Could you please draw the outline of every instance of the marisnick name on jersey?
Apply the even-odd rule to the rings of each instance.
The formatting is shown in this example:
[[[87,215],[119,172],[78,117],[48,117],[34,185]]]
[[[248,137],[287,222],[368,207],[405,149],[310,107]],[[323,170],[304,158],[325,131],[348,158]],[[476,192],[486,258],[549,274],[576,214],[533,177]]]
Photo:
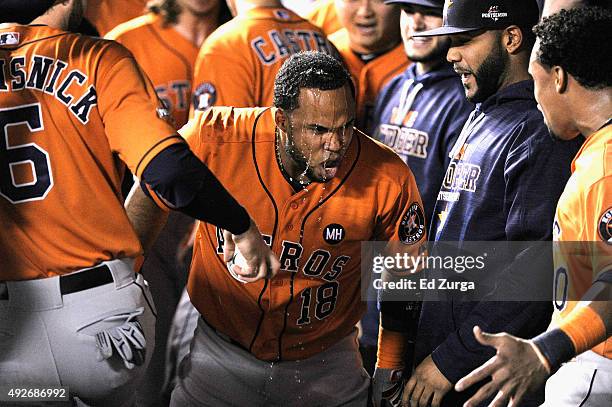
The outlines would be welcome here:
[[[86,86],[89,81],[87,75],[77,69],[71,69],[62,81],[58,80],[62,72],[66,70],[68,64],[61,60],[33,54],[29,60],[22,56],[14,56],[9,60],[0,58],[0,92],[17,92],[25,89],[32,90],[37,90],[53,96],[63,104],[68,107],[70,112],[83,124],[87,124],[89,120],[89,114],[91,110],[97,103],[97,94],[93,85]]]

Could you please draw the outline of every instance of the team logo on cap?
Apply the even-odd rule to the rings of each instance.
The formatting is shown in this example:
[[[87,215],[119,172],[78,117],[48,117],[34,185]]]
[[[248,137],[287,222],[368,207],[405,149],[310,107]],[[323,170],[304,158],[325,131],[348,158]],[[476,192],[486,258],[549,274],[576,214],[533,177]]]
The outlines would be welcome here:
[[[413,244],[419,241],[424,236],[426,228],[425,219],[422,208],[418,203],[414,202],[410,206],[403,217],[399,227],[398,234],[400,241],[406,244]]]
[[[608,244],[612,245],[612,207],[605,211],[600,219],[598,226],[598,231],[601,239]]]
[[[494,5],[496,6],[490,6],[488,12],[484,13],[482,13],[481,17],[484,18],[489,18],[493,20],[493,21],[497,21],[501,18],[506,18],[508,17],[508,13],[499,11],[499,6]]]
[[[20,34],[17,32],[8,32],[0,34],[0,45],[17,45],[19,42]]]
[[[193,105],[196,110],[205,110],[214,105],[217,95],[216,89],[213,84],[208,82],[204,82],[197,87],[194,93],[193,98]]]

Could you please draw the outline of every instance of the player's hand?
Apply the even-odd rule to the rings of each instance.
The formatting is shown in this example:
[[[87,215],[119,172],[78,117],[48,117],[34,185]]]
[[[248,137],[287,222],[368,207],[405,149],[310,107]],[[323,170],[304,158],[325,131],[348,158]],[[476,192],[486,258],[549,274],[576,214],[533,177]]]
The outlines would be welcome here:
[[[252,282],[267,278],[271,278],[277,274],[280,270],[280,263],[277,257],[265,243],[255,223],[251,219],[251,225],[247,231],[239,235],[234,235],[227,231],[224,231],[224,262],[232,261],[236,247],[244,257],[247,263],[247,267],[242,267],[234,266],[234,270],[244,282]]]
[[[416,369],[406,384],[403,394],[403,405],[411,407],[439,407],[443,397],[451,390],[452,386],[451,382],[442,374],[433,361],[430,354]]]
[[[374,407],[389,407],[387,406],[397,407],[401,406],[403,385],[404,385],[403,374],[401,369],[383,369],[376,367],[372,380],[372,403]]]
[[[465,403],[464,407],[478,405],[494,394],[497,393],[490,406],[497,407],[508,406],[518,406],[525,395],[536,390],[542,386],[550,375],[548,369],[538,355],[539,351],[534,343],[530,340],[521,339],[505,333],[497,334],[489,334],[482,331],[479,327],[475,325],[474,334],[479,343],[493,347],[497,350],[497,354],[488,361],[457,382],[455,389],[461,391],[486,378],[491,376],[491,381],[483,386],[476,394]]]

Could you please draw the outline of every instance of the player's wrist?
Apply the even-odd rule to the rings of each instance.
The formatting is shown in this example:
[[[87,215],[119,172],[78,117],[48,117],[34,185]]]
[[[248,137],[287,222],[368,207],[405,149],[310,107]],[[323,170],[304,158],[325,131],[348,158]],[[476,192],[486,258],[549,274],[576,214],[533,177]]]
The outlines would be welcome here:
[[[565,362],[571,359],[575,354],[575,349],[572,341],[566,333],[559,329],[553,329],[534,338],[531,342],[538,357],[542,362],[550,375],[554,374],[561,366]]]

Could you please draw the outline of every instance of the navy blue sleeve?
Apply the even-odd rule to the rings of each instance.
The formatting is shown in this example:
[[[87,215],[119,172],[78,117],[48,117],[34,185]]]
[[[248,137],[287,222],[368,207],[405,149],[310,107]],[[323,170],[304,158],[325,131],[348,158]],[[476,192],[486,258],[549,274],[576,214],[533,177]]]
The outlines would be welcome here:
[[[210,170],[191,151],[186,143],[176,143],[163,150],[154,158],[149,163],[142,174],[143,190],[148,195],[147,186],[153,190],[171,209],[175,209],[190,216],[229,231],[234,234],[240,234],[246,232],[250,226],[250,217],[246,211],[229,193]]]
[[[508,137],[513,137],[515,141],[507,155],[504,174],[505,188],[504,207],[506,218],[506,233],[508,241],[531,241],[550,240],[556,204],[570,175],[570,163],[580,147],[580,142],[562,142],[553,140],[541,121],[525,121]],[[506,332],[517,336],[531,338],[547,329],[552,311],[551,301],[520,302],[480,301],[463,320],[463,324],[432,352],[432,358],[443,374],[454,383],[494,355],[493,349],[478,344],[473,334],[473,326],[478,325],[484,330],[491,333]],[[553,273],[552,256],[538,256],[528,244],[526,249],[518,254],[512,263],[503,272],[508,281],[520,284],[531,280],[520,274],[520,270],[535,269],[520,265],[538,259],[538,269],[542,270],[544,278]]]

